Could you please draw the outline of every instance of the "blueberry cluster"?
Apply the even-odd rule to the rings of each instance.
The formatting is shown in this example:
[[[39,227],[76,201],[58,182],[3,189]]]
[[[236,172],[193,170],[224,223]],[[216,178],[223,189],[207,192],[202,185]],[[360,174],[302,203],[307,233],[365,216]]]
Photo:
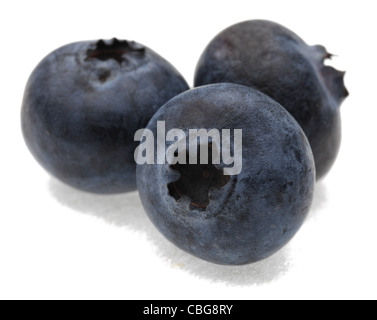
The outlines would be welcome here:
[[[144,207],[151,220],[166,238],[182,249],[198,257],[217,264],[234,265],[248,264],[268,257],[284,246],[298,231],[310,209],[316,180],[323,178],[330,170],[338,154],[341,138],[340,105],[348,94],[343,82],[344,74],[323,63],[332,56],[321,46],[309,46],[293,32],[276,23],[260,20],[252,20],[235,25],[222,32],[211,41],[200,58],[195,75],[195,88],[191,90],[181,74],[168,62],[149,48],[135,42],[115,39],[73,43],[51,52],[34,70],[26,86],[22,108],[22,130],[27,146],[38,162],[49,172],[62,181],[78,189],[101,194],[122,193],[138,189]],[[139,144],[134,134],[144,127],[156,136],[158,124],[165,121],[167,131],[178,129],[187,137],[192,129],[242,130],[242,171],[237,175],[223,175],[226,163],[212,161],[213,144],[207,140],[210,163],[200,164],[201,154],[197,154],[197,164],[191,164],[186,161],[158,164],[158,152],[154,153],[154,164],[144,163],[136,165],[135,152]],[[174,142],[165,140],[165,151]],[[203,150],[202,141],[197,141],[199,150]],[[184,155],[180,159],[188,159],[191,155]]]

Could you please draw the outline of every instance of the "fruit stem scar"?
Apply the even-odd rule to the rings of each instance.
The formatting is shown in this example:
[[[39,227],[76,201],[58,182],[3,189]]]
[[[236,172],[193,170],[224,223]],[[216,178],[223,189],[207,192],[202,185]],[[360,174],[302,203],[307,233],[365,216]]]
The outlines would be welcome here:
[[[108,59],[113,59],[120,64],[128,60],[123,56],[127,53],[134,52],[141,53],[145,53],[145,48],[133,42],[125,40],[120,40],[113,38],[110,43],[103,40],[99,40],[96,44],[94,49],[88,49],[86,55],[86,61],[92,59],[97,59],[103,61],[110,60]]]
[[[170,195],[178,202],[183,196],[187,196],[190,200],[190,205],[191,209],[199,209],[205,212],[210,202],[209,193],[212,188],[220,189],[226,185],[230,180],[230,176],[223,175],[223,171],[217,168],[212,164],[180,164],[178,163],[170,166],[171,169],[180,173],[181,177],[177,180],[167,185]],[[212,149],[210,145],[208,146],[209,158],[212,159]],[[197,153],[198,161],[201,155]]]

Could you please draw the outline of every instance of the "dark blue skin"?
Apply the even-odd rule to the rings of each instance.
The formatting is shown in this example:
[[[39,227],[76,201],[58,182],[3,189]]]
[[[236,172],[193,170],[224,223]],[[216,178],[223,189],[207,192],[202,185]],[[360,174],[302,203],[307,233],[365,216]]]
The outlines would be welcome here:
[[[297,232],[307,215],[311,206],[315,181],[315,166],[310,146],[301,128],[290,114],[274,100],[251,88],[234,84],[218,84],[198,88],[188,91],[174,98],[161,108],[150,121],[147,128],[153,131],[156,138],[156,121],[166,121],[166,131],[177,127],[186,132],[190,129],[243,129],[243,169],[239,176],[224,176],[221,169],[225,165],[137,165],[137,181],[141,199],[148,216],[165,237],[185,251],[210,262],[226,265],[241,265],[255,262],[268,257],[284,246]]]
[[[138,144],[134,140],[134,135],[137,130],[145,127],[155,112],[171,98],[188,89],[187,83],[173,66],[153,51],[137,43],[114,39],[109,41],[101,41],[80,42],[67,45],[51,53],[39,64],[32,74],[26,87],[22,109],[22,128],[25,140],[30,150],[39,163],[53,175],[62,181],[76,188],[95,193],[108,194],[131,191],[136,189],[136,165],[134,159],[134,151]]]
[[[195,86],[225,82],[237,83],[253,87],[268,95],[285,107],[295,118],[301,126],[308,138],[312,148],[316,164],[317,179],[321,179],[329,172],[337,157],[341,142],[341,129],[340,106],[348,94],[343,81],[344,73],[324,64],[324,60],[332,57],[323,46],[309,46],[293,32],[278,24],[268,21],[255,20],[243,22],[227,29],[214,38],[204,51],[197,66],[195,78]]]

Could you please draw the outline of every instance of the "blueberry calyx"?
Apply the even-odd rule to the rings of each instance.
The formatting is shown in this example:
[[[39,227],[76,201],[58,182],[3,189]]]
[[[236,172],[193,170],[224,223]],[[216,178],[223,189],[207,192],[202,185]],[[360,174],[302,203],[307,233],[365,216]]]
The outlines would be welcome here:
[[[223,170],[217,168],[213,163],[206,164],[190,164],[186,161],[187,164],[180,164],[178,163],[170,166],[171,169],[180,173],[180,177],[178,180],[168,184],[169,194],[178,202],[182,197],[187,196],[190,200],[190,209],[193,210],[206,211],[210,201],[210,192],[212,188],[220,189],[226,185],[230,180],[230,176],[223,175]],[[209,159],[212,159],[212,148],[209,144],[208,149]],[[198,163],[199,163],[200,155],[198,154]]]
[[[344,80],[345,72],[340,71],[330,66],[327,66],[324,64],[326,60],[330,60],[335,56],[332,54],[327,52],[326,48],[320,45],[312,46],[312,54],[315,60],[318,64],[319,72],[327,90],[336,101],[339,106],[349,95],[349,93],[345,86]]]
[[[96,44],[94,49],[87,50],[86,56],[86,60],[93,59],[97,59],[103,61],[107,60],[112,59],[116,60],[120,65],[124,62],[128,62],[127,61],[125,54],[132,52],[141,53],[139,54],[144,54],[146,48],[132,41],[122,40],[118,40],[117,38],[113,38],[109,43],[103,40],[99,40]]]

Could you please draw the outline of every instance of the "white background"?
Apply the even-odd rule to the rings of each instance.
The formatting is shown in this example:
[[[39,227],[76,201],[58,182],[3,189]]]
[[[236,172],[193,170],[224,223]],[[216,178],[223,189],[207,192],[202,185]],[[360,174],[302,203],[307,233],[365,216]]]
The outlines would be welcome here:
[[[0,289],[0,299],[28,298],[41,299],[196,299],[316,299],[377,298],[377,229],[376,120],[376,63],[377,59],[375,1],[207,1],[59,1],[2,1],[0,5],[1,136]],[[347,70],[346,84],[351,94],[342,107],[343,125],[343,145],[336,165],[329,176],[317,186],[313,208],[307,222],[287,247],[272,257],[254,265],[239,267],[222,267],[203,262],[175,248],[160,235],[146,217],[137,193],[113,196],[97,196],[74,190],[51,178],[34,160],[25,146],[21,134],[19,117],[24,86],[33,69],[42,58],[57,47],[75,41],[117,37],[138,41],[154,49],[177,67],[191,85],[197,60],[205,46],[218,32],[235,23],[254,18],[269,19],[280,23],[295,31],[310,44],[325,44],[329,51],[339,55],[332,65]]]

